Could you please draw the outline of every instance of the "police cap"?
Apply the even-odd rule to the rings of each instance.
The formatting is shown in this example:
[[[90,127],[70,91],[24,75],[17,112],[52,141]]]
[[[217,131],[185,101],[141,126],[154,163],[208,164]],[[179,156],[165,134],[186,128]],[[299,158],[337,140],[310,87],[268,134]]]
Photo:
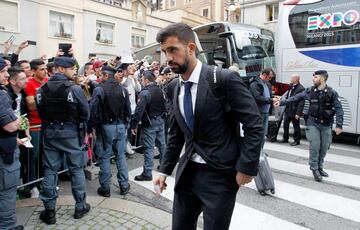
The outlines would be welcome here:
[[[170,67],[166,67],[162,69],[164,70],[161,71],[161,75],[162,75],[166,74],[171,73],[171,68]]]
[[[115,71],[118,72],[122,72],[123,70],[121,64],[122,63],[118,64],[115,66]]]
[[[152,82],[156,80],[156,78],[152,71],[147,70],[145,71],[144,71],[142,75],[144,78],[145,79],[146,79]]]
[[[131,63],[122,63],[118,65],[117,68],[118,72],[121,68],[121,70],[126,70],[129,65],[131,65]]]
[[[0,71],[5,68],[7,64],[6,63],[4,59],[0,57]]]
[[[115,69],[107,65],[106,65],[102,67],[101,72],[108,72],[115,73],[116,72]]]
[[[55,67],[60,67],[58,66],[62,67],[67,68],[73,67],[76,63],[75,59],[68,57],[57,57],[56,59],[55,57],[54,63]]]

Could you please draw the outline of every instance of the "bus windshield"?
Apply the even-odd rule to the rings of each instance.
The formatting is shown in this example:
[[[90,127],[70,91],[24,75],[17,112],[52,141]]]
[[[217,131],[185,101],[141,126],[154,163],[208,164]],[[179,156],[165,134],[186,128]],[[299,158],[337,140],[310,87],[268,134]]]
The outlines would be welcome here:
[[[263,34],[259,34],[255,32],[251,32],[242,30],[239,30],[234,32],[236,48],[237,60],[235,60],[241,69],[246,70],[241,75],[244,77],[253,77],[258,75],[263,68],[268,67],[275,68],[274,47],[274,41],[271,35]]]

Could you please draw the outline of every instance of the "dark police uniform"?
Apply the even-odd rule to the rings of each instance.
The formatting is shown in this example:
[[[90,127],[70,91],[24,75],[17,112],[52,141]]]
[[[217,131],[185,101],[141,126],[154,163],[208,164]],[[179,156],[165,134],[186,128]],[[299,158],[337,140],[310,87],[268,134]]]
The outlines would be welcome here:
[[[328,86],[326,86],[322,91],[313,86],[307,89],[301,93],[289,98],[285,101],[281,101],[280,105],[286,105],[303,100],[308,100],[310,104],[307,122],[306,136],[310,143],[310,153],[309,162],[310,168],[314,173],[318,170],[323,173],[324,160],[326,153],[330,146],[332,138],[331,132],[334,121],[334,115],[336,115],[336,128],[342,129],[343,123],[343,111],[341,103],[338,98],[338,94],[335,90]],[[315,179],[320,180],[318,177],[314,175]]]
[[[0,87],[0,150],[0,229],[14,229],[16,222],[16,194],[17,186],[19,181],[20,173],[19,150],[18,150],[16,138],[17,138],[17,132],[9,133],[3,129],[4,126],[18,119],[12,108],[12,101],[0,84]],[[5,68],[6,64],[0,57],[0,71]]]
[[[153,158],[153,153],[155,141],[160,153],[160,162],[162,157],[165,152],[166,147],[165,140],[165,136],[164,121],[163,116],[166,112],[166,104],[162,90],[157,86],[155,82],[153,82],[148,85],[140,92],[138,102],[133,116],[131,122],[131,129],[135,129],[141,120],[142,126],[142,130],[141,137],[142,145],[144,149],[144,163],[143,170],[142,174],[135,177],[135,180],[141,181],[146,180],[152,180]]]
[[[44,173],[43,188],[40,194],[40,199],[44,202],[45,210],[52,211],[55,209],[58,195],[56,188],[58,181],[58,175],[57,173],[61,166],[65,155],[66,162],[71,173],[71,182],[73,195],[76,202],[75,207],[75,218],[80,218],[91,208],[86,202],[85,179],[83,168],[85,159],[81,147],[83,142],[81,133],[85,130],[81,130],[81,124],[88,121],[89,111],[88,103],[81,88],[68,79],[65,75],[59,73],[55,73],[52,78],[37,91],[36,98],[37,107],[41,118],[43,122],[42,124],[44,144],[44,165],[45,169]],[[55,66],[61,66],[65,68],[73,67],[76,64],[74,59],[65,57],[55,58]],[[47,222],[40,216],[43,221],[49,224],[53,224]]]
[[[101,145],[97,152],[99,159],[100,170],[99,179],[100,187],[98,190],[98,194],[106,197],[110,197],[111,169],[110,161],[114,148],[115,152],[117,169],[118,169],[117,178],[120,188],[120,194],[124,195],[128,193],[130,186],[128,182],[128,169],[125,155],[126,137],[126,124],[131,115],[131,111],[128,91],[122,86],[112,77],[95,88],[90,104],[91,113],[89,123],[89,128],[93,128],[97,122],[97,124],[102,144]],[[115,70],[109,66],[104,66],[101,71],[107,71],[114,74]],[[97,120],[96,116],[100,115]]]

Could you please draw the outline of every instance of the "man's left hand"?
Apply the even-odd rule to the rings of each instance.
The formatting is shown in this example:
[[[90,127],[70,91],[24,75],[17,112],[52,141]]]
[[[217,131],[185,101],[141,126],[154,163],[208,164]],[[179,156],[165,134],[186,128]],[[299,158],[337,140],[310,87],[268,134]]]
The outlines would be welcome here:
[[[251,182],[253,177],[240,172],[237,172],[236,179],[237,184],[240,186],[247,184]]]
[[[336,135],[340,135],[342,133],[342,129],[340,128],[336,128],[335,131]]]
[[[300,116],[299,115],[295,115],[295,119],[298,120],[300,119]]]

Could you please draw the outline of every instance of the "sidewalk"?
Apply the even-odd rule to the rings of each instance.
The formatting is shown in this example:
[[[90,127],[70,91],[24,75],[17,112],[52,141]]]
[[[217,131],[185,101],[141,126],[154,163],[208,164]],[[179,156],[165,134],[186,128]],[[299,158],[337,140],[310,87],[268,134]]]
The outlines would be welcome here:
[[[74,210],[74,201],[72,196],[68,195],[60,195],[57,201],[57,220],[56,225],[47,225],[39,220],[39,212],[44,209],[42,203],[39,199],[28,199],[17,201],[17,212],[18,224],[24,225],[26,229],[64,229],[68,230],[75,229],[128,229],[135,230],[170,229],[171,223],[171,214],[155,208],[119,198],[105,198],[97,196],[87,196],[87,202],[91,204],[91,211],[81,219],[77,220],[73,218]]]

